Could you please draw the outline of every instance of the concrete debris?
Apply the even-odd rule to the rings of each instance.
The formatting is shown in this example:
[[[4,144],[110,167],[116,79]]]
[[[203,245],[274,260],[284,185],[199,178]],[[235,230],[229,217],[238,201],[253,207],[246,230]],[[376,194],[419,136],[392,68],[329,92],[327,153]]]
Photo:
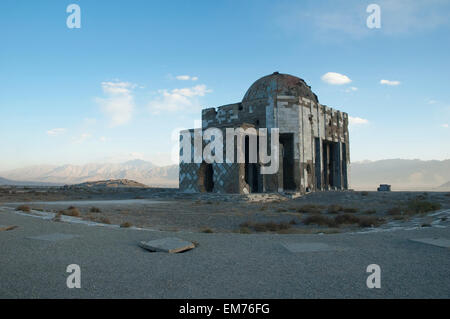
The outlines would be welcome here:
[[[139,244],[139,246],[147,250],[154,252],[180,253],[195,248],[194,243],[177,238],[164,238],[162,239],[154,240],[146,242],[142,241]]]
[[[411,239],[411,241],[416,242],[422,243],[444,248],[450,248],[450,241],[449,239],[441,238],[424,238],[420,239]]]

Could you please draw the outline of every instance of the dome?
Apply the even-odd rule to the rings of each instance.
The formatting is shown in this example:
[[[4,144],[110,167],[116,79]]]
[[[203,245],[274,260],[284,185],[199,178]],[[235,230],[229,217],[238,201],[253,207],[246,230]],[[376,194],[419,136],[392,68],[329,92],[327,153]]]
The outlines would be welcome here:
[[[275,72],[272,74],[261,78],[252,84],[245,95],[242,102],[246,102],[258,99],[265,99],[271,95],[286,95],[307,98],[318,103],[317,97],[311,90],[310,86],[307,85],[303,79],[287,74],[282,74]]]

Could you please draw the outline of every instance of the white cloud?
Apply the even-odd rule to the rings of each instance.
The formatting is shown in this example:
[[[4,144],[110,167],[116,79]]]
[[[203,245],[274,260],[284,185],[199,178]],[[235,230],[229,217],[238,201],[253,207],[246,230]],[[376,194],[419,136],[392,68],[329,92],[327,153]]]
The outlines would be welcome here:
[[[355,92],[359,89],[356,87],[351,87],[345,90],[347,93],[354,92]]]
[[[106,142],[107,140],[107,138],[103,136],[99,138],[99,141],[102,142]]]
[[[167,111],[172,112],[181,110],[185,110],[190,108],[195,109],[199,106],[198,104],[197,97],[202,97],[209,93],[213,91],[209,89],[203,84],[188,88],[178,88],[170,90],[158,90],[160,96],[155,99],[149,103],[150,109],[155,113],[159,113],[162,111]]]
[[[106,98],[97,98],[97,102],[100,106],[103,112],[110,118],[112,127],[127,124],[132,118],[134,107],[134,101],[133,90],[137,85],[127,82],[114,81],[116,82],[102,82],[101,84],[103,91],[108,97]]]
[[[82,134],[78,137],[74,139],[74,143],[82,143],[88,139],[89,139],[93,136],[92,135],[88,133],[84,133]]]
[[[365,119],[358,117],[353,117],[349,116],[349,124],[352,125],[364,125],[369,123],[370,122],[366,119]]]
[[[65,133],[66,131],[66,129],[64,128],[53,128],[55,129],[48,130],[47,133],[50,136],[57,136]]]
[[[180,76],[176,76],[177,81],[178,80],[187,81],[189,80],[196,81],[198,80],[198,77],[193,77],[189,75],[178,75]]]
[[[350,78],[345,75],[333,72],[329,72],[325,74],[324,74],[321,78],[323,82],[333,85],[343,85],[352,82]]]
[[[399,81],[394,81],[382,79],[380,82],[381,86],[382,85],[397,86],[400,85],[401,82]]]
[[[441,127],[445,128],[449,128],[449,124],[445,123],[447,124],[442,124]]]

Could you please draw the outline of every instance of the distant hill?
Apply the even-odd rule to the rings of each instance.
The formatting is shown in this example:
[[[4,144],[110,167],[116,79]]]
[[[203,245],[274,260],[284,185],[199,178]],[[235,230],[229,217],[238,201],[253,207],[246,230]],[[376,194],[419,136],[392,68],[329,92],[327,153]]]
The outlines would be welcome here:
[[[82,184],[77,184],[69,186],[70,187],[77,187],[98,188],[147,188],[148,186],[138,182],[132,180],[124,179],[115,179],[113,180],[97,181],[81,183]]]
[[[450,160],[436,161],[438,160],[425,161],[419,160],[389,159],[388,160],[372,161],[356,162],[351,164],[350,178],[351,188],[358,189],[375,190],[379,184],[392,184],[392,190],[436,190],[447,191],[443,188],[450,179]]]
[[[102,181],[114,179],[124,179],[136,181],[143,184],[151,186],[174,187],[178,187],[178,166],[174,165],[159,167],[149,162],[140,160],[134,160],[121,163],[93,163],[84,165],[40,166],[33,166],[4,172],[0,172],[0,176],[4,178],[16,181],[20,183],[30,181],[34,183],[55,183],[60,185],[69,184],[76,184],[93,181]]]
[[[16,181],[7,179],[0,177],[0,185],[19,186],[59,186],[63,185],[59,183],[46,183],[31,181]]]
[[[437,190],[446,191],[450,191],[450,181],[448,182],[443,184],[438,187]]]

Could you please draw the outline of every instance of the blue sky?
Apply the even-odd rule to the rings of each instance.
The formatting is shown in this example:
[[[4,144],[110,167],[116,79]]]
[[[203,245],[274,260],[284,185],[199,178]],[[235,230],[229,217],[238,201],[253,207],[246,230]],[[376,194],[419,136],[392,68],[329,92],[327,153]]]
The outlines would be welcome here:
[[[194,120],[199,120],[201,109],[240,101],[248,87],[258,78],[276,71],[301,77],[311,86],[321,103],[347,112],[353,119],[350,136],[352,161],[392,158],[450,159],[450,1],[433,0],[333,1],[151,1],[147,0],[111,1],[64,0],[44,1],[2,0],[0,4],[0,145],[0,171],[36,164],[82,164],[92,162],[117,162],[138,158],[152,161],[160,165],[170,164],[170,154],[174,144],[170,137],[176,129],[194,127]],[[381,7],[381,29],[370,29],[366,27],[367,7],[372,2]],[[81,29],[68,29],[66,7],[73,2],[81,7]],[[339,86],[334,81],[336,76],[323,77],[330,71],[345,77]]]

